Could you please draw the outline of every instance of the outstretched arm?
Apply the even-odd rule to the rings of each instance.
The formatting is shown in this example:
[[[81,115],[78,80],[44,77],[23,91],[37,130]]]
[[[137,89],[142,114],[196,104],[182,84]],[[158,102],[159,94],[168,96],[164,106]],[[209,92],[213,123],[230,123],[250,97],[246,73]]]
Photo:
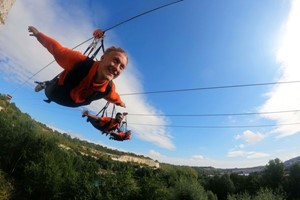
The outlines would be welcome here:
[[[38,37],[39,33],[39,32],[36,28],[32,26],[28,26],[28,31],[31,33],[29,35],[31,36]]]
[[[88,111],[89,110],[84,110],[82,113],[83,118],[85,116],[92,118],[96,120],[100,120],[100,118],[95,115],[90,114]]]
[[[118,106],[124,107],[125,109],[126,105],[125,104],[121,99],[119,95],[116,91],[116,87],[114,83],[112,83],[112,90],[105,98],[105,100],[110,101],[108,102],[113,103],[117,105]]]
[[[67,70],[72,68],[75,64],[86,59],[87,56],[83,55],[81,52],[70,49],[62,46],[62,45],[52,38],[46,35],[41,32],[36,28],[32,26],[28,26],[29,35],[32,36],[36,37],[39,42],[53,55],[56,61],[62,68],[67,69]]]

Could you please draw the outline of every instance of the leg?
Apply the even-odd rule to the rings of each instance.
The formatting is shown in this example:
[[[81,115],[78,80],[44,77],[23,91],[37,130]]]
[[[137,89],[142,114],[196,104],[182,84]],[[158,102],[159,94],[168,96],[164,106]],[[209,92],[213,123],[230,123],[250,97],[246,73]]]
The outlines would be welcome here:
[[[97,129],[101,131],[103,131],[101,127],[100,126],[100,120],[99,119],[95,119],[91,117],[87,116],[87,122],[89,122]]]
[[[37,82],[37,84],[34,90],[36,91],[34,92],[38,92],[46,88],[47,84],[49,81],[41,82],[35,81],[36,84]]]

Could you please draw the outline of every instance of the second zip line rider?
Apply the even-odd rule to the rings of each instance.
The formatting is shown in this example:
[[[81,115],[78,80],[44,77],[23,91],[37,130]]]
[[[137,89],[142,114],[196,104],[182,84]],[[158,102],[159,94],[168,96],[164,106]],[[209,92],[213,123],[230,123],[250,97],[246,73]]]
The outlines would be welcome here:
[[[50,81],[40,82],[39,81],[34,91],[38,92],[45,89],[45,94],[49,100],[44,100],[49,103],[52,101],[63,106],[72,107],[77,107],[90,104],[93,101],[103,98],[107,101],[122,107],[125,107],[125,103],[121,99],[119,95],[116,91],[116,87],[112,80],[118,77],[124,70],[128,62],[128,57],[125,51],[119,47],[113,47],[107,48],[99,61],[95,61],[87,56],[78,51],[77,51],[64,47],[52,38],[39,31],[34,26],[29,26],[28,29],[30,36],[34,36],[54,57],[56,62],[64,69],[63,72]],[[97,37],[102,37],[104,33],[100,30],[98,30]]]

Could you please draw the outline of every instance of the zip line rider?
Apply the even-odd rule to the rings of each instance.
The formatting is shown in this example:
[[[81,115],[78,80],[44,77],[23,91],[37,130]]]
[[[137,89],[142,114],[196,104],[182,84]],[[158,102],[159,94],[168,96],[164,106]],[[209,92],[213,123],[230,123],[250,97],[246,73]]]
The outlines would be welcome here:
[[[46,102],[50,103],[52,100],[58,104],[69,107],[77,107],[90,104],[93,101],[103,98],[107,101],[122,107],[125,107],[125,103],[121,99],[119,95],[116,91],[116,87],[112,80],[118,77],[124,70],[128,62],[128,57],[125,51],[119,47],[113,47],[107,48],[103,55],[101,57],[100,61],[95,61],[87,56],[78,51],[72,50],[63,46],[53,39],[43,33],[38,31],[35,27],[29,25],[28,29],[30,36],[34,36],[54,57],[57,63],[64,69],[62,73],[50,81],[40,82],[39,81],[34,91],[38,92],[45,89],[45,94],[48,98]],[[94,36],[99,38],[103,37],[103,32],[99,29],[94,32]]]
[[[122,123],[123,118],[123,114],[121,113],[117,113],[115,116],[115,118],[109,117],[100,117],[91,114],[86,110],[82,112],[82,117],[87,117],[87,122],[90,122],[94,127],[102,132],[102,134],[110,135],[110,139],[121,141],[125,140],[129,140],[131,139],[130,134],[131,136],[131,131],[127,131],[127,129],[125,132],[121,130],[120,124]]]

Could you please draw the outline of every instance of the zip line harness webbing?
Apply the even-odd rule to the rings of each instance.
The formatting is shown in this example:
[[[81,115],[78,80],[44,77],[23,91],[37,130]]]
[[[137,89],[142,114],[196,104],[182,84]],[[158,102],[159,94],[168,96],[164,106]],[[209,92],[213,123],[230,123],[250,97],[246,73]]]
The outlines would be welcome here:
[[[98,116],[101,114],[101,117],[104,117],[104,115],[107,116],[107,109],[110,103],[111,102],[107,102],[103,108],[95,115]],[[111,118],[113,118],[114,117],[115,109],[116,111],[115,107],[115,103],[113,106],[112,114],[111,112]]]
[[[123,120],[120,128],[121,129],[125,132],[127,131],[127,117],[128,113],[126,112],[124,112],[123,115],[124,119],[122,120],[126,119],[125,120],[124,122]]]
[[[89,50],[90,50],[88,54],[87,55],[87,56],[91,56],[90,55],[94,50],[97,46],[98,42],[99,42],[100,38],[94,37],[93,41],[92,42],[88,47],[84,53],[85,56],[88,51]],[[104,45],[104,34],[101,38],[101,44],[92,55],[90,58],[94,59],[98,53],[101,48],[102,50],[104,55],[105,50]]]

